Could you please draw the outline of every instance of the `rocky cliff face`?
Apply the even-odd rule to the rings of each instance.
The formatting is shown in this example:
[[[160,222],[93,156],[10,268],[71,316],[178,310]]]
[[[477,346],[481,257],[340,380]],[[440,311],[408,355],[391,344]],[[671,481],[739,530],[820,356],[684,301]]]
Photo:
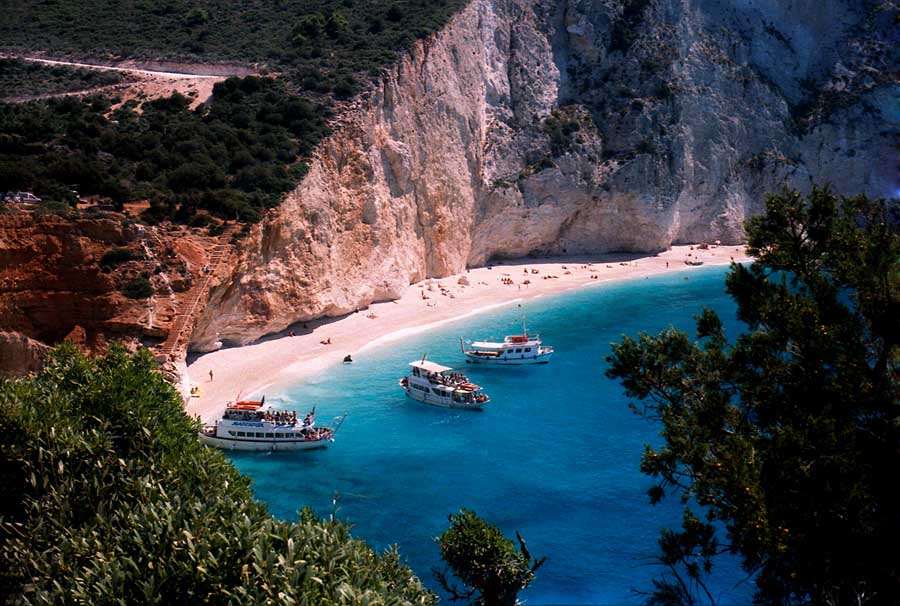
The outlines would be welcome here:
[[[69,217],[42,215],[11,207],[0,215],[0,375],[35,370],[44,352],[39,343],[54,344],[66,339],[88,351],[101,352],[113,338],[133,348],[141,345],[158,346],[169,336],[179,314],[196,307],[212,275],[203,269],[210,263],[208,252],[221,243],[217,239],[176,226],[154,228],[137,225],[122,215]],[[152,285],[153,296],[136,294],[133,289],[136,282]],[[177,357],[183,353],[182,345],[168,352]]]
[[[231,280],[217,289],[194,334],[193,347],[204,351],[225,343],[245,343],[300,320],[344,314],[373,301],[397,297],[411,281],[454,273],[494,258],[542,254],[661,250],[673,243],[708,240],[739,241],[743,219],[761,209],[763,194],[785,183],[800,190],[829,180],[839,192],[895,197],[898,132],[896,6],[889,0],[473,0],[444,30],[421,43],[348,111],[319,150],[307,177],[251,235]]]

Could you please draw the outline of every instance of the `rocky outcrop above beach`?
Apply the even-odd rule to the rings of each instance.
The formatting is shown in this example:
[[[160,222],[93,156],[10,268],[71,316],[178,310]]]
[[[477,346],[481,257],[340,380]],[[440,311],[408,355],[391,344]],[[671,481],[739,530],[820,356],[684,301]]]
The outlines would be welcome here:
[[[785,184],[802,190],[829,181],[838,192],[895,196],[899,117],[897,108],[896,7],[891,0],[756,0],[474,0],[440,32],[422,41],[332,125],[336,133],[321,144],[305,180],[250,234],[230,280],[216,288],[191,342],[199,350],[249,342],[301,320],[346,314],[375,301],[396,298],[412,281],[453,274],[496,258],[626,251],[659,251],[677,242],[741,241],[743,220],[761,210],[764,193]]]
[[[212,236],[174,225],[154,227],[140,225],[121,213],[96,213],[92,216],[67,217],[11,207],[0,214],[0,373],[12,374],[36,370],[43,352],[39,344],[56,344],[66,339],[87,352],[103,352],[112,340],[133,348],[146,344],[160,354],[172,333],[184,324],[189,333],[192,310],[199,309],[214,274],[209,266],[214,249],[228,247]],[[162,353],[178,358],[183,356],[185,343],[175,343]]]

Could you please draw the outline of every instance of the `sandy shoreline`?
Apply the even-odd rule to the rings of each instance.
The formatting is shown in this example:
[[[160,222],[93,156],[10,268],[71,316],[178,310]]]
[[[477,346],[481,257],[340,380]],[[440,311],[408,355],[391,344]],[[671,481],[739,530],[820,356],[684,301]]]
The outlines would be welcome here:
[[[617,254],[575,259],[522,259],[470,270],[464,273],[440,279],[430,279],[410,286],[399,300],[372,305],[368,308],[338,319],[322,319],[294,329],[295,336],[268,337],[255,344],[225,349],[200,356],[187,367],[191,383],[199,387],[200,397],[191,398],[186,411],[211,422],[238,393],[245,398],[268,388],[286,386],[342,360],[344,356],[380,346],[467,316],[517,302],[585,286],[646,277],[663,273],[697,269],[684,263],[685,259],[701,259],[706,267],[750,260],[742,246],[721,246],[703,250],[687,246],[677,246],[655,256]],[[458,283],[464,276],[469,285]],[[514,283],[504,285],[504,278]],[[330,338],[331,344],[320,343]]]

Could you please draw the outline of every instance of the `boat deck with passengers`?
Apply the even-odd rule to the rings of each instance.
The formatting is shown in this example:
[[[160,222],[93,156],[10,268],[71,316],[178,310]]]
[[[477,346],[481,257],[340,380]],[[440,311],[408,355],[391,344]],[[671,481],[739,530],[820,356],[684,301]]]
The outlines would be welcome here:
[[[491,399],[482,392],[482,388],[470,382],[468,378],[460,373],[452,372],[452,368],[428,361],[424,358],[410,363],[411,370],[410,374],[400,380],[400,385],[409,397],[420,402],[440,407],[473,410],[481,410]]]
[[[280,411],[266,408],[264,396],[260,401],[240,401],[228,404],[221,418],[212,425],[205,425],[199,435],[200,440],[207,445],[233,450],[266,451],[304,450],[327,447],[329,443],[334,441],[334,435],[346,415],[337,418],[334,427],[315,427],[315,407],[304,417],[299,420],[295,411]]]

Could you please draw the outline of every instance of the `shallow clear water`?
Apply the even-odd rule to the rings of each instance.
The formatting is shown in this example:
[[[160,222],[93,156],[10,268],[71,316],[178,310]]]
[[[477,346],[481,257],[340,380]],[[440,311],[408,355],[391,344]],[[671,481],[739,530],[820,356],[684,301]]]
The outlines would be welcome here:
[[[415,572],[430,586],[435,586],[430,569],[441,564],[435,538],[447,527],[447,515],[465,506],[500,527],[508,537],[520,530],[533,554],[549,556],[534,585],[521,596],[531,604],[617,604],[642,602],[633,589],[647,589],[658,569],[647,564],[662,526],[678,527],[680,507],[671,499],[653,508],[645,495],[651,481],[638,471],[643,444],[658,442],[657,428],[630,412],[619,384],[603,377],[610,344],[623,334],[654,333],[671,325],[692,332],[693,316],[704,306],[718,311],[731,337],[739,331],[732,302],[723,292],[726,268],[705,268],[642,280],[590,287],[561,295],[528,301],[526,307],[529,328],[557,350],[550,365],[494,368],[466,365],[459,349],[459,336],[487,338],[519,333],[521,311],[516,305],[457,321],[428,332],[354,355],[355,363],[335,367],[280,394],[268,393],[268,399],[281,397],[300,412],[315,403],[320,425],[341,413],[350,413],[329,449],[291,454],[233,453],[235,466],[255,480],[254,490],[276,516],[290,518],[307,504],[323,516],[331,512],[333,496],[338,492],[339,516],[354,524],[354,535],[381,549],[395,542]],[[407,399],[396,383],[411,362],[427,351],[429,360],[461,368],[493,398],[484,413],[433,408]],[[740,575],[733,563],[715,586],[725,604],[746,603],[751,590],[747,583],[733,588]]]

